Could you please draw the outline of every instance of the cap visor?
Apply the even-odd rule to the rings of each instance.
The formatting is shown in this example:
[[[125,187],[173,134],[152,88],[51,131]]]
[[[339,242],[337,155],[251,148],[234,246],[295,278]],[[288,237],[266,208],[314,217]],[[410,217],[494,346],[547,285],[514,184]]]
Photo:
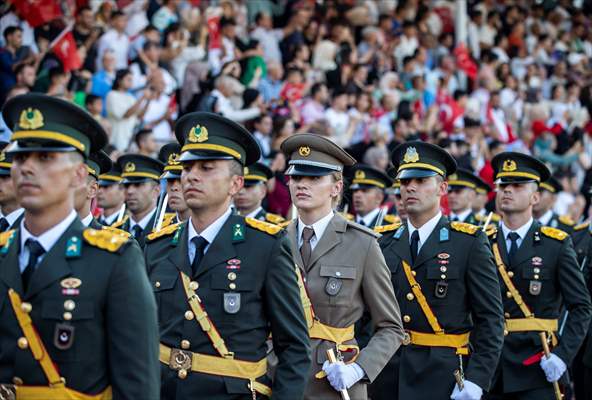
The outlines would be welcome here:
[[[396,178],[399,179],[425,178],[438,175],[438,173],[437,172],[425,169],[415,169],[411,168],[409,169],[404,169],[400,171]]]
[[[5,149],[6,153],[13,153],[36,152],[76,152],[79,150],[72,146],[59,146],[45,145],[45,146],[40,143],[36,143],[35,145],[26,146],[20,145],[18,141],[12,143]]]
[[[0,176],[10,176],[10,169],[8,169],[0,168]]]
[[[181,176],[180,174],[176,174],[170,171],[165,171],[161,176],[160,178],[162,179],[171,180],[177,180],[181,178]]]
[[[120,181],[104,180],[99,180],[98,183],[98,185],[103,187],[108,186],[115,185],[121,183]]]
[[[139,178],[127,177],[129,178],[125,178],[120,182],[125,185],[128,184],[136,184],[148,182],[156,182],[157,180],[149,178]]]
[[[195,161],[204,160],[231,160],[236,159],[228,154],[218,152],[194,151],[186,151],[181,154],[178,161],[181,162]]]
[[[367,184],[361,184],[357,183],[355,184],[350,185],[350,190],[357,190],[370,189],[374,188],[382,190],[383,189],[375,185]]]
[[[494,183],[503,185],[506,184],[513,184],[511,183],[520,184],[530,183],[533,182],[538,183],[536,180],[527,178],[515,177],[504,177],[496,180]]]
[[[324,176],[329,175],[337,171],[320,167],[306,165],[298,165],[290,165],[286,171],[284,175],[291,176]]]

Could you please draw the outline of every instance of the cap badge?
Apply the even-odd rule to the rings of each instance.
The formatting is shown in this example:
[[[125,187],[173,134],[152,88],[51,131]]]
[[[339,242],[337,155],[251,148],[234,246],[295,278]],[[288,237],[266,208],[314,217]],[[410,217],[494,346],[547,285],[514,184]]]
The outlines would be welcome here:
[[[38,109],[34,109],[29,107],[21,112],[19,123],[19,126],[24,129],[36,129],[41,127],[44,125],[42,113]]]
[[[248,175],[249,173],[249,169],[248,167],[244,167],[244,175]]]
[[[419,161],[420,158],[416,148],[414,147],[408,147],[404,156],[403,161],[405,163],[413,163]]]
[[[361,170],[357,170],[355,174],[355,178],[358,179],[365,179],[366,175],[365,177],[365,172]]]
[[[505,160],[502,167],[503,171],[507,172],[511,172],[516,170],[517,169],[517,165],[515,161],[510,159],[506,159],[508,160]]]
[[[168,164],[171,165],[175,165],[179,164],[179,154],[175,153],[171,153],[168,158]]]
[[[298,151],[300,156],[305,157],[309,156],[311,151],[309,146],[301,146]]]
[[[134,172],[136,169],[136,167],[134,163],[133,162],[129,162],[125,164],[124,171],[129,173],[130,172]]]
[[[188,141],[194,143],[199,143],[204,142],[208,140],[208,132],[207,128],[203,127],[202,126],[198,124],[190,130],[188,137]]]

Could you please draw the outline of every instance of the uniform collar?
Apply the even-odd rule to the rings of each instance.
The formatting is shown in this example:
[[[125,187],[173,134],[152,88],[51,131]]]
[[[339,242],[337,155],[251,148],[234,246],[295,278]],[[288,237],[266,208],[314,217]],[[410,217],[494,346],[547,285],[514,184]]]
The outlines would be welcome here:
[[[116,221],[119,214],[119,212],[116,212],[109,216],[107,216],[103,215],[102,218],[105,222],[108,225],[112,225]]]
[[[459,213],[460,214],[451,213],[450,217],[452,218],[455,217],[461,222],[465,222],[470,214],[471,214],[471,208],[469,208],[465,210]]]
[[[143,229],[141,230],[145,230],[148,224],[148,223],[156,211],[156,206],[152,211],[147,214],[143,219],[138,222],[134,220],[134,219],[130,214],[130,231],[132,231],[134,227],[134,226],[138,225]]]
[[[37,241],[42,246],[46,253],[49,252],[62,235],[77,217],[76,211],[71,210],[70,214],[60,222],[37,237],[31,234],[25,227],[25,218],[21,222],[20,228],[21,230],[20,241],[21,249],[23,249],[27,239],[31,238]]]
[[[192,219],[190,216],[188,223],[188,244],[191,244],[191,240],[195,237],[203,237],[210,245],[214,240],[225,223],[232,213],[232,208],[229,207],[222,215],[200,233],[196,231],[192,223]]]
[[[371,211],[363,217],[358,215],[356,217],[356,222],[360,223],[360,221],[363,221],[363,225],[369,227],[376,217],[380,211],[380,208],[375,208],[375,209]]]
[[[535,220],[531,217],[527,223],[523,225],[519,228],[515,230],[511,230],[507,227],[505,225],[503,221],[504,220],[500,221],[500,225],[503,235],[504,239],[507,239],[509,233],[514,232],[516,232],[520,237],[520,239],[524,239],[534,221]]]
[[[6,215],[3,216],[7,221],[9,224],[9,226],[12,226],[19,217],[24,213],[24,209],[23,208],[19,208]]]
[[[92,213],[89,213],[87,216],[81,219],[82,224],[86,227],[90,226],[91,223],[93,219],[93,217]]]
[[[256,218],[257,215],[263,210],[261,206],[259,206],[259,207],[247,215],[245,215],[245,218]]]
[[[554,210],[550,209],[548,211],[543,214],[539,219],[538,217],[538,221],[541,225],[546,226],[550,225],[553,217],[553,211]]]
[[[314,230],[315,236],[319,241],[334,215],[333,209],[331,212],[311,225],[306,225],[298,216],[298,239],[300,244],[302,240],[302,233],[305,227],[309,226]]]
[[[407,225],[409,232],[409,239],[415,230],[419,230],[419,242],[420,246],[425,243],[432,232],[435,228],[442,217],[441,211],[437,211],[439,212],[431,219],[427,221],[424,225],[417,229],[411,222],[409,218],[407,221]]]

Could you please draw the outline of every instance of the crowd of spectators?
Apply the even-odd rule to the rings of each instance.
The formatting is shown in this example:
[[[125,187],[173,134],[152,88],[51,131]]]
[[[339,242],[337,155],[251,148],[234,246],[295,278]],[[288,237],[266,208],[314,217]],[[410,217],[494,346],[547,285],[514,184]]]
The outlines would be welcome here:
[[[592,176],[592,97],[592,11],[587,1],[468,1],[464,19],[460,18],[454,2],[431,0],[309,0],[151,0],[117,1],[79,0],[60,3],[62,15],[34,28],[16,6],[6,2],[0,22],[0,103],[13,96],[32,91],[64,97],[87,109],[109,133],[112,156],[128,151],[156,154],[160,146],[174,139],[174,121],[185,113],[199,110],[216,112],[247,126],[260,144],[264,160],[277,174],[268,196],[269,210],[285,215],[289,208],[283,156],[278,150],[284,138],[307,131],[328,137],[348,150],[357,160],[383,170],[388,170],[390,150],[403,141],[418,139],[433,142],[447,149],[462,167],[469,168],[492,185],[491,157],[504,150],[530,153],[547,163],[564,186],[556,211],[578,219],[587,214]],[[55,41],[71,28],[79,64],[75,69],[55,54]],[[7,141],[11,130],[0,121],[0,136]]]

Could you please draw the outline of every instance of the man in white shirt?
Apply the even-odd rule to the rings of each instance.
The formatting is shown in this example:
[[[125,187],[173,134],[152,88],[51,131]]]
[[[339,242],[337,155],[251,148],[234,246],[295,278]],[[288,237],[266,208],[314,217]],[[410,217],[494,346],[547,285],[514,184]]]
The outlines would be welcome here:
[[[392,182],[390,178],[383,172],[367,165],[357,164],[352,171],[353,178],[351,182],[350,189],[352,192],[352,201],[355,212],[355,222],[366,227],[373,228],[382,224],[387,211],[380,207],[384,200],[385,194],[385,189],[390,186]]]
[[[86,161],[86,165],[88,174],[83,185],[76,188],[74,196],[74,208],[83,225],[89,227],[97,229],[102,229],[102,225],[96,220],[92,214],[91,209],[93,201],[96,197],[98,192],[98,181],[100,173],[105,173],[111,169],[112,163],[106,153],[100,151],[96,153],[92,153]]]
[[[477,195],[477,188],[484,183],[481,180],[481,179],[468,170],[462,169],[458,169],[456,173],[450,176],[448,182],[448,203],[451,211],[449,219],[453,221],[465,222],[471,224],[478,225],[478,222],[472,210],[472,205]]]
[[[227,118],[236,122],[244,122],[254,118],[260,115],[263,108],[255,107],[244,109],[236,109],[231,103],[230,98],[232,95],[232,82],[230,82],[231,78],[227,76],[221,76],[216,79],[215,88],[212,92],[211,95],[216,98],[215,106],[214,107],[216,112]]]
[[[113,51],[116,61],[116,69],[124,69],[128,67],[128,57],[130,42],[125,30],[127,23],[127,17],[122,11],[114,11],[111,17],[111,28],[99,38],[96,62],[97,70],[100,70],[102,61],[103,53],[108,49]]]
[[[273,21],[270,15],[264,12],[261,12],[256,15],[255,19],[256,27],[251,34],[251,38],[258,40],[261,44],[263,48],[263,56],[266,62],[282,62],[282,55],[280,50],[279,43],[284,37],[284,31],[280,29],[273,29]]]

